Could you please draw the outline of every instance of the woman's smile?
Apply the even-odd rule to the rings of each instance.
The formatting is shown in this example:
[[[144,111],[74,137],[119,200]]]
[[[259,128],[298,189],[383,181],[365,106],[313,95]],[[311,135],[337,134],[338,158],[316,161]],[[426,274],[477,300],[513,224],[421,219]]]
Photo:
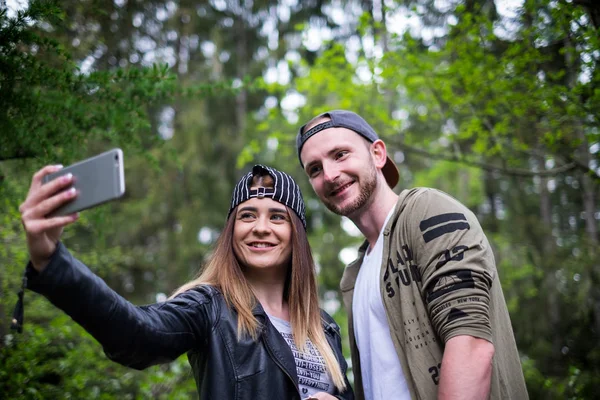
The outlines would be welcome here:
[[[279,203],[269,198],[251,198],[239,206],[236,215],[233,238],[234,251],[243,265],[249,268],[267,268],[287,266],[291,259],[291,240],[292,228],[287,209]]]

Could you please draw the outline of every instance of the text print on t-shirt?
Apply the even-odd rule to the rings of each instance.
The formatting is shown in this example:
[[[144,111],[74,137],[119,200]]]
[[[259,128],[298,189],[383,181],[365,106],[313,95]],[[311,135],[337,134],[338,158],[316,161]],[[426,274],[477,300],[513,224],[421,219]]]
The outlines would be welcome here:
[[[296,346],[292,334],[282,332],[281,334],[291,348],[295,360],[299,384],[308,386],[326,392],[329,390],[329,384],[322,381],[326,375],[326,369],[324,361],[312,343],[307,342],[305,346],[305,352],[300,352]]]

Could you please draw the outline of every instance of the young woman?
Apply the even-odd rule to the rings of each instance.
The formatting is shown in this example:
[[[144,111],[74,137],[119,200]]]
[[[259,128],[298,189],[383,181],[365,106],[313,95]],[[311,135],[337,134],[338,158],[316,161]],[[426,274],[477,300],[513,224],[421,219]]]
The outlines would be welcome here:
[[[76,220],[78,215],[48,218],[44,216],[78,195],[68,189],[72,177],[59,178],[42,186],[42,176],[55,171],[58,167],[45,167],[34,175],[28,196],[20,208],[31,259],[26,272],[28,288],[42,294],[81,325],[101,343],[107,356],[118,363],[138,369],[171,361],[187,351],[201,399],[354,399],[353,393],[345,376],[347,365],[342,355],[339,328],[330,316],[319,309],[314,264],[307,239],[304,203],[298,186],[288,174],[257,164],[235,187],[227,221],[211,257],[198,277],[180,288],[165,302],[137,307],[120,297],[78,260],[73,257],[59,240],[63,228]]]

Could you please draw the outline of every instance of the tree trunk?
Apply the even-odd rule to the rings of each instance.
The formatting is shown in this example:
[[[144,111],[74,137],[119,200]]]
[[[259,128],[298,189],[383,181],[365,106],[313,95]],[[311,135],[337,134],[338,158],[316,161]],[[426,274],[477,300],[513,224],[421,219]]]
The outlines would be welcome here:
[[[583,205],[584,209],[586,234],[590,244],[591,251],[595,252],[598,244],[598,230],[595,215],[597,211],[596,192],[597,189],[596,184],[587,173],[581,173],[582,195]],[[580,154],[579,158],[584,164],[589,166],[590,162],[589,146],[584,134],[579,129],[579,135],[582,142],[580,149]]]
[[[484,184],[485,196],[489,204],[490,208],[490,214],[489,218],[486,218],[487,222],[486,226],[488,231],[492,232],[497,233],[499,229],[497,217],[496,216],[497,214],[495,198],[496,194],[495,180],[492,172],[488,171],[484,171]]]
[[[550,196],[548,189],[548,178],[544,176],[540,176],[540,191],[539,195],[540,207],[540,217],[546,232],[551,233],[552,229],[551,201]],[[545,170],[545,160],[543,156],[539,156],[537,159],[538,168],[541,171]],[[547,247],[545,250],[549,250]]]
[[[237,41],[236,50],[237,52],[236,56],[237,62],[236,69],[237,71],[236,76],[242,82],[247,74],[248,67],[247,40],[245,29],[245,22],[243,14],[236,19],[236,35]],[[243,135],[246,129],[247,99],[247,90],[243,87],[236,97],[236,107],[235,111],[237,126],[237,135]],[[251,10],[247,10],[246,12],[251,12]]]
[[[581,193],[584,212],[584,216],[587,238],[587,243],[584,243],[585,250],[589,255],[589,271],[592,288],[590,291],[590,295],[592,303],[592,312],[594,316],[594,324],[596,332],[600,332],[600,290],[599,286],[600,282],[599,271],[594,259],[598,253],[597,249],[598,239],[597,223],[595,219],[595,214],[597,209],[596,200],[596,184],[587,173],[581,173],[581,181],[582,189]],[[573,116],[574,139],[581,143],[574,151],[574,158],[578,160],[589,168],[590,162],[589,142],[587,142],[582,121],[579,116]],[[577,57],[573,57],[573,50],[575,47],[569,35],[565,40],[565,50],[564,55],[565,59],[567,84],[570,89],[576,87],[580,66],[580,61]],[[592,10],[590,9],[590,16],[593,17]]]
[[[0,304],[0,317],[1,315],[0,319],[0,338],[4,339],[7,333],[6,324],[5,324],[8,319],[9,321],[12,316],[11,316],[7,319],[6,317],[5,319],[6,313],[3,304]],[[4,340],[0,340],[0,348],[1,350],[4,346]]]

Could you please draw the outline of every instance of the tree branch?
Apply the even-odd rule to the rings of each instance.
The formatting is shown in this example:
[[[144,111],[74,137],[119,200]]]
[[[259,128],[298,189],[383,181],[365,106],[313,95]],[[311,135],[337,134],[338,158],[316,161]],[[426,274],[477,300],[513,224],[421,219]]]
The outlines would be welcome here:
[[[496,171],[508,175],[525,177],[529,176],[553,176],[558,175],[570,170],[579,169],[596,181],[600,183],[600,175],[584,163],[571,157],[566,157],[567,163],[559,167],[542,171],[533,171],[525,169],[512,168],[502,167],[468,159],[462,156],[453,155],[447,156],[437,154],[433,154],[421,149],[414,148],[397,142],[398,147],[406,149],[406,151],[416,153],[434,159],[438,159],[465,164],[477,167],[487,171]],[[438,102],[438,106],[442,112],[442,115],[446,115],[445,111],[450,109],[447,103],[444,101],[435,88],[430,82],[429,89]],[[540,156],[544,157],[545,155],[532,149],[528,151],[520,149],[515,149],[507,143],[503,143],[504,146],[508,146],[514,151],[530,156]],[[494,127],[491,123],[484,115],[479,117],[494,140],[499,139],[491,135],[494,131]],[[471,103],[470,109],[473,116],[477,117],[476,111]],[[551,156],[556,158],[565,156],[556,154]]]
[[[12,160],[21,159],[35,158],[36,154],[32,152],[25,152],[21,153],[17,152],[16,154],[8,155],[0,155],[0,162]]]
[[[594,179],[600,182],[600,175],[588,167],[577,162],[573,161],[558,167],[542,171],[535,171],[519,168],[510,168],[467,159],[466,157],[459,157],[455,155],[450,155],[434,154],[422,149],[417,148],[404,144],[394,143],[395,146],[408,153],[414,153],[428,158],[459,163],[476,167],[489,172],[498,172],[507,175],[521,177],[541,176],[540,177],[554,176],[576,169],[580,169],[591,176]]]

